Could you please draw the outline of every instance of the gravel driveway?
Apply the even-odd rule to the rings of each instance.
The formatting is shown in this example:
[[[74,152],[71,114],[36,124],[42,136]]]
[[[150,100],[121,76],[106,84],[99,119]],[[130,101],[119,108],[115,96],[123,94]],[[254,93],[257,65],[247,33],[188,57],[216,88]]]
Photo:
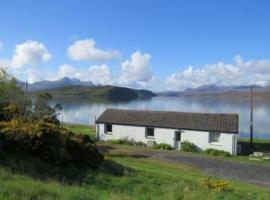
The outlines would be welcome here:
[[[101,151],[106,152],[117,155],[121,155],[137,157],[147,157],[155,159],[177,163],[189,164],[201,170],[206,174],[210,176],[216,176],[235,180],[239,180],[245,182],[252,183],[260,185],[270,186],[270,165],[263,165],[254,163],[247,163],[235,161],[212,157],[199,155],[199,154],[188,153],[176,151],[164,151],[148,149],[140,149],[132,148],[128,150],[122,150],[116,146],[112,145],[101,145],[99,147]]]
[[[169,161],[181,163],[188,164],[192,165],[200,169],[208,175],[221,177],[230,179],[239,180],[245,182],[254,183],[256,184],[270,186],[270,164],[269,166],[257,164],[252,164],[221,159],[215,158],[203,157],[193,156],[189,154],[183,154],[179,153],[176,155],[171,155],[165,152],[157,152],[152,155],[152,158]]]

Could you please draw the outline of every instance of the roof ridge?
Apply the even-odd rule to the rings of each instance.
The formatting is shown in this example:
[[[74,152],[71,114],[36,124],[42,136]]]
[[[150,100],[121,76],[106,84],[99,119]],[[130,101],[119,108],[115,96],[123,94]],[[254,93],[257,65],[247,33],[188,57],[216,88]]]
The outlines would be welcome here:
[[[119,108],[121,109],[117,108],[108,108],[104,111],[110,110],[125,111],[145,112],[158,112],[162,113],[163,111],[163,113],[167,112],[172,113],[179,113],[196,114],[205,114],[216,115],[214,114],[219,115],[217,114],[223,115],[221,114],[228,115],[238,115],[239,117],[239,113],[233,112],[226,112],[228,113],[222,112],[215,112],[217,113],[209,112],[195,112],[179,111],[172,111],[168,110],[164,111],[158,110],[151,110],[135,109],[125,109]]]

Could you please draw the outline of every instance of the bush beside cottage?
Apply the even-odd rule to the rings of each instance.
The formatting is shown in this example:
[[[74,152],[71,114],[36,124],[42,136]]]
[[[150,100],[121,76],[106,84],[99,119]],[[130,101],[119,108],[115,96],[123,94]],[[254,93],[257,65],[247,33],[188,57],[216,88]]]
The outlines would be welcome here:
[[[194,144],[190,142],[186,141],[182,141],[184,142],[181,142],[181,150],[187,152],[198,152],[199,151],[198,147]]]

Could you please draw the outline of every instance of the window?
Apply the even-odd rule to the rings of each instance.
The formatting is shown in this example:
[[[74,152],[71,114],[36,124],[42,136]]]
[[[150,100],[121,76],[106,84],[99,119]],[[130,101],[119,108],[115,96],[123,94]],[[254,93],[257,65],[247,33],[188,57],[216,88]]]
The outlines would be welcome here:
[[[180,131],[176,131],[175,134],[175,141],[181,141],[181,132]]]
[[[107,133],[112,133],[112,125],[110,124],[105,124],[104,128],[104,132]]]
[[[209,143],[219,143],[220,141],[220,133],[218,132],[210,132],[209,135]]]
[[[154,137],[154,128],[146,128],[146,137]]]

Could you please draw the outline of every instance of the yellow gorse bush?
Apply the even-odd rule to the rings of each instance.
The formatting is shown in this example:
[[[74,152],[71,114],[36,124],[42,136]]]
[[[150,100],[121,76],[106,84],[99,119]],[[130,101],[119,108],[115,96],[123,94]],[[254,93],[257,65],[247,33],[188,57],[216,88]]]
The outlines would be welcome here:
[[[227,181],[219,179],[220,180],[214,181],[213,182],[212,177],[208,177],[207,179],[203,180],[202,184],[204,188],[209,189],[215,189],[215,190],[220,192],[223,191],[227,190],[229,186],[229,183]]]
[[[0,145],[1,149],[9,151],[18,152],[38,157],[43,160],[55,163],[61,165],[65,165],[70,163],[83,165],[95,168],[103,161],[103,155],[98,150],[95,143],[88,135],[76,134],[58,126],[52,123],[47,119],[32,121],[26,121],[15,118],[7,122],[1,121],[0,124]]]

